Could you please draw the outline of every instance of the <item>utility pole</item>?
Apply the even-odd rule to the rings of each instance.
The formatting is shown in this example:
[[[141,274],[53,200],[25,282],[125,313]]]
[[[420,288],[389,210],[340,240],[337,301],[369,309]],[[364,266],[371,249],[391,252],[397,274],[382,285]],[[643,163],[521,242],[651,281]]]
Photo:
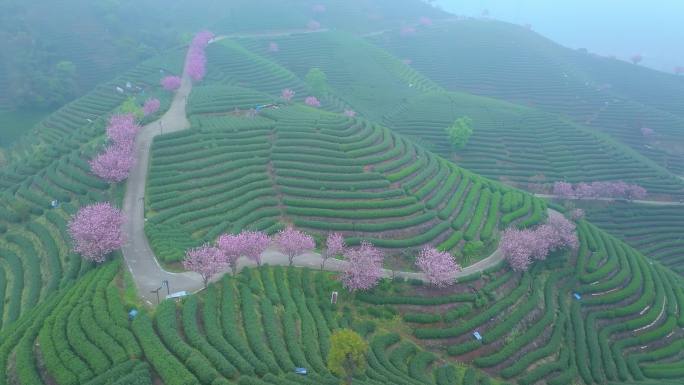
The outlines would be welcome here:
[[[159,288],[155,290],[151,290],[151,293],[155,293],[157,296],[157,304],[161,303],[160,302],[159,292],[162,288],[164,286],[160,286]]]

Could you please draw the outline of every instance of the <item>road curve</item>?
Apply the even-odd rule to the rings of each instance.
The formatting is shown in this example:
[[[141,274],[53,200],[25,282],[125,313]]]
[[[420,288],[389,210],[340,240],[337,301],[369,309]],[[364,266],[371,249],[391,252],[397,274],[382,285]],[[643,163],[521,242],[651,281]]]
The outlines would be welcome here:
[[[160,266],[149,244],[144,231],[145,220],[144,215],[144,198],[150,155],[150,149],[153,139],[163,131],[165,133],[183,130],[190,126],[186,116],[186,101],[192,87],[191,81],[188,75],[183,74],[181,86],[177,91],[167,112],[158,120],[143,127],[136,137],[135,148],[136,163],[129,176],[124,197],[122,211],[126,218],[123,228],[127,241],[122,250],[124,258],[137,286],[139,295],[150,305],[156,304],[157,294],[150,292],[159,288],[164,280],[168,281],[170,289],[174,291],[194,291],[201,286],[201,278],[198,274],[190,272],[180,273],[174,273],[166,271]],[[166,287],[159,293],[166,294]]]
[[[144,198],[150,159],[150,149],[154,138],[160,134],[180,131],[191,127],[186,115],[186,102],[192,88],[192,83],[188,75],[183,73],[181,87],[177,90],[169,109],[160,119],[143,127],[136,137],[134,152],[137,161],[129,176],[124,197],[122,211],[126,219],[123,229],[127,242],[122,248],[123,256],[136,284],[139,296],[150,306],[157,305],[157,294],[152,292],[162,287],[163,281],[167,281],[171,292],[185,291],[193,293],[203,289],[203,283],[199,274],[192,272],[177,273],[166,271],[158,262],[144,232],[145,221],[144,214]],[[493,267],[503,260],[503,253],[498,249],[488,257],[458,272],[454,278],[465,276]],[[321,255],[316,253],[306,253],[295,258],[295,265],[301,267],[320,268],[322,261]],[[288,265],[288,257],[274,249],[269,249],[263,255],[262,262],[272,265]],[[397,276],[412,279],[426,280],[425,275],[417,272],[395,272],[383,270],[386,277]],[[325,269],[331,271],[342,271],[346,267],[347,261],[333,259],[326,262]],[[255,266],[254,262],[242,257],[238,264],[238,269],[248,266]],[[159,296],[163,299],[166,294],[166,286],[159,291]],[[212,281],[218,280],[224,274],[217,274]]]

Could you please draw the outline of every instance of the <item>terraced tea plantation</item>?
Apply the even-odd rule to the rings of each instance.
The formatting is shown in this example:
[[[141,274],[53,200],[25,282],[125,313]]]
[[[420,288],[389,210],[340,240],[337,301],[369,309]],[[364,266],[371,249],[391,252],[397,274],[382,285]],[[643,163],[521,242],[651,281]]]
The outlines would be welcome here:
[[[116,85],[125,85],[126,79],[150,87],[157,87],[158,67],[168,62],[171,71],[178,60],[159,58],[141,64],[121,77],[108,83],[50,115],[35,127],[34,132],[12,150],[9,164],[0,171],[0,275],[0,325],[10,325],[56,290],[81,276],[93,266],[71,251],[71,246],[66,227],[70,216],[82,205],[108,199],[117,200],[121,192],[92,175],[87,161],[98,151],[102,143],[105,122],[111,112],[121,104],[125,97],[114,91]]]
[[[684,188],[684,155],[679,152],[684,115],[684,83],[672,76],[560,47],[522,28],[489,20],[451,20],[448,14],[413,0],[348,2],[263,0],[201,7],[183,19],[213,24],[219,37],[206,44],[206,76],[202,76],[204,45],[193,41],[188,68],[183,69],[185,46],[144,62],[48,116],[10,150],[0,170],[0,385],[335,385],[346,382],[363,385],[672,385],[684,382],[684,245],[681,241]],[[272,242],[264,266],[246,267],[244,254],[236,271],[188,262],[196,246],[214,242],[220,234],[257,230],[272,234],[290,225],[314,237],[317,248],[288,267],[278,265],[287,252],[280,242]],[[138,162],[126,184],[111,185],[94,176],[88,161],[108,145],[104,129],[112,114],[122,111],[129,96],[139,105],[150,96],[161,99],[161,110],[141,119],[147,128],[131,146]],[[98,265],[75,253],[68,223],[79,209],[97,201],[123,207],[127,240]],[[351,249],[368,240],[386,255],[384,277],[372,289],[348,291],[353,252],[325,267],[345,272],[309,269],[299,260],[333,254],[323,241],[332,232],[340,233]],[[610,201],[547,202],[524,190],[548,188],[556,180],[574,183],[619,180],[647,188],[650,204]],[[369,345],[361,360],[364,369],[344,379],[330,363],[336,332],[350,329]],[[455,266],[440,287],[421,261],[427,252],[470,267],[460,274]],[[472,119],[474,132],[463,149],[455,150],[444,130],[463,116]],[[161,90],[160,77],[183,74],[179,90]],[[568,249],[559,249],[553,240],[576,232],[578,239],[562,239]],[[529,271],[514,263],[519,255],[531,257]],[[580,219],[574,206],[586,208],[586,219]],[[210,249],[215,263],[225,250]]]
[[[674,143],[681,144],[680,128],[684,117],[681,101],[684,97],[684,80],[612,59],[601,58],[578,50],[574,51],[560,46],[525,28],[505,23],[490,23],[473,20],[461,20],[456,22],[439,23],[430,28],[423,28],[413,35],[405,36],[395,32],[372,36],[370,41],[389,50],[398,57],[410,59],[413,67],[446,89],[493,97],[571,117],[575,122],[588,125],[606,133],[679,175],[684,174],[684,156],[672,148]],[[656,139],[649,139],[646,144],[639,130],[643,127],[653,128],[658,134]]]
[[[478,98],[465,94],[430,93],[406,102],[385,118],[388,126],[403,134],[424,139],[445,157],[455,157],[457,163],[480,174],[526,187],[528,183],[541,184],[562,180],[573,182],[600,180],[623,180],[643,186],[652,194],[676,199],[684,194],[684,185],[680,179],[631,149],[607,136],[554,115],[485,98]],[[462,115],[473,119],[474,133],[466,147],[461,150],[454,150],[444,130]]]
[[[22,383],[39,383],[47,376],[62,384],[151,384],[151,373],[158,375],[165,384],[226,384],[237,383],[242,385],[337,384],[339,380],[331,375],[325,365],[331,331],[343,327],[355,328],[369,340],[370,350],[367,373],[354,381],[360,384],[445,384],[470,385],[499,383],[480,372],[447,363],[440,355],[425,351],[393,332],[379,328],[381,324],[371,320],[362,321],[354,318],[349,307],[340,308],[330,305],[327,295],[337,284],[324,273],[278,267],[244,271],[235,278],[228,277],[211,287],[201,296],[193,296],[179,305],[172,301],[165,301],[157,309],[153,319],[143,314],[129,322],[122,302],[120,263],[113,262],[89,273],[61,294],[52,296],[31,313],[32,317],[1,334],[0,361],[5,368],[13,351],[11,370],[0,378],[0,383],[7,384],[7,378],[15,378]],[[307,367],[310,373],[304,378],[293,373],[295,367]],[[36,366],[38,356],[41,364]]]
[[[533,225],[545,217],[545,206],[543,202],[497,183],[483,179],[454,165],[371,122],[301,107],[285,107],[264,112],[258,118],[246,119],[229,115],[194,115],[192,130],[162,137],[154,145],[148,195],[149,205],[147,230],[153,244],[172,260],[182,254],[184,243],[179,243],[177,248],[166,243],[180,239],[212,242],[221,233],[253,229],[273,232],[288,223],[324,235],[330,231],[340,231],[351,246],[368,239],[378,246],[390,249],[418,248],[426,244],[433,244],[445,250],[459,250],[466,241],[495,241],[497,229],[514,223],[524,227]],[[168,237],[170,230],[183,233],[176,237]]]
[[[427,290],[404,285],[361,295],[358,299],[370,304],[397,307],[404,321],[413,325],[413,336],[424,345],[436,349],[507,379],[516,378],[519,384],[534,384],[540,381],[550,384],[573,383],[577,377],[587,384],[616,381],[677,378],[683,375],[684,363],[681,356],[684,295],[681,278],[660,265],[651,263],[635,250],[586,222],[581,222],[579,228],[581,245],[576,259],[557,256],[521,275],[502,269],[490,271],[466,286],[437,296]],[[483,337],[480,342],[472,336],[476,330]]]
[[[684,215],[684,208],[677,206],[656,207],[648,205],[641,205],[621,203],[617,203],[608,206],[602,205],[585,205],[588,217],[592,222],[614,235],[621,238],[644,254],[655,258],[663,264],[678,273],[684,274],[684,242],[682,238],[682,215]]]
[[[323,107],[339,112],[345,104],[369,119],[378,121],[447,158],[457,155],[455,162],[480,174],[525,187],[530,183],[551,183],[558,180],[581,181],[622,179],[644,186],[654,195],[677,197],[684,193],[684,184],[667,170],[628,146],[588,127],[570,122],[566,118],[544,111],[559,112],[536,105],[527,108],[487,98],[479,98],[469,94],[448,93],[435,82],[422,74],[434,74],[411,60],[410,49],[421,53],[424,48],[415,47],[426,39],[432,42],[442,38],[442,29],[425,29],[410,37],[396,37],[402,49],[400,57],[408,60],[410,65],[356,37],[335,32],[307,34],[265,39],[240,39],[235,42],[253,51],[249,54],[237,50],[235,43],[225,44],[231,48],[230,55],[226,47],[216,47],[214,54],[220,58],[229,57],[233,63],[226,62],[221,72],[235,74],[253,87],[274,82],[263,80],[265,69],[252,70],[248,75],[241,70],[245,65],[236,62],[252,61],[256,67],[266,59],[282,65],[278,71],[304,79],[312,68],[320,68],[326,76],[328,89]],[[454,151],[444,129],[463,116],[472,118],[475,133],[464,150]],[[621,120],[625,113],[621,111],[619,120],[614,116],[606,118],[621,135],[628,135],[627,124]],[[635,126],[627,144],[643,143],[639,128]],[[461,90],[463,86],[441,81],[441,86]],[[681,125],[676,121],[662,122],[669,130]],[[269,52],[269,42],[277,42],[279,52]],[[454,71],[441,68],[437,80]],[[383,35],[370,41],[383,43],[388,36]],[[660,133],[661,126],[653,122],[653,128]],[[539,151],[529,152],[530,146],[537,147]],[[460,28],[460,22],[447,31]],[[508,77],[521,77],[517,72]],[[265,92],[275,92],[262,87]]]

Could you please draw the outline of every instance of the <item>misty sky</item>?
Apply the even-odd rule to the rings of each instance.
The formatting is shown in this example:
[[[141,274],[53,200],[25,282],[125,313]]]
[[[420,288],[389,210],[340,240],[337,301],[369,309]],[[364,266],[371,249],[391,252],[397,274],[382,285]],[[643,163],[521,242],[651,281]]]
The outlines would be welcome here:
[[[491,17],[519,24],[531,24],[534,30],[566,46],[573,48],[586,48],[593,52],[604,55],[614,55],[620,58],[627,58],[635,53],[641,53],[644,57],[643,64],[668,72],[672,72],[673,67],[679,65],[684,66],[684,0],[490,0],[437,0],[434,2],[446,10],[459,15],[479,16],[484,9],[488,9]]]

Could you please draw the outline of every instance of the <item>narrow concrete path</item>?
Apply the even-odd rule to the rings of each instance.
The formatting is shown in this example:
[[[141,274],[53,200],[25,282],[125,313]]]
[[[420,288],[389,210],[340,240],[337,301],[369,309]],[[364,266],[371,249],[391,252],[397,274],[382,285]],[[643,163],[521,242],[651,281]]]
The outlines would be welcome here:
[[[154,137],[161,134],[183,130],[189,128],[190,124],[186,116],[186,101],[192,87],[191,81],[188,75],[184,73],[181,86],[177,91],[167,112],[158,120],[143,127],[136,137],[135,148],[136,163],[127,181],[122,210],[126,218],[123,229],[127,242],[122,248],[124,258],[137,286],[139,295],[150,305],[156,304],[157,294],[150,292],[159,288],[164,280],[168,281],[170,289],[174,291],[185,290],[191,292],[201,287],[201,278],[198,274],[189,272],[183,273],[174,273],[166,271],[160,266],[149,244],[144,231],[145,220],[144,215],[144,197],[150,158],[150,148]],[[166,295],[166,287],[158,293]]]
[[[145,190],[150,159],[150,149],[154,138],[159,135],[188,129],[190,125],[186,115],[186,103],[192,88],[192,82],[185,72],[182,77],[182,85],[177,91],[167,112],[158,120],[147,125],[138,133],[135,143],[135,153],[137,162],[127,181],[122,210],[126,218],[123,229],[127,242],[122,248],[123,256],[137,286],[139,295],[149,306],[157,305],[157,294],[152,292],[160,288],[159,296],[162,300],[166,294],[166,287],[162,287],[164,281],[168,282],[170,292],[186,291],[192,293],[203,289],[203,283],[199,274],[192,272],[177,273],[166,271],[158,262],[149,244],[144,231],[145,222],[144,213]],[[503,255],[499,249],[486,258],[460,271],[454,278],[465,276],[490,268],[503,260]],[[295,258],[295,265],[301,267],[320,268],[322,261],[321,255],[316,253],[307,253]],[[263,256],[263,263],[271,265],[289,265],[288,257],[275,249],[268,249]],[[397,276],[412,279],[425,280],[425,274],[414,272],[395,272],[383,270],[386,277]],[[332,259],[326,262],[325,269],[331,271],[344,271],[347,261]],[[238,269],[256,265],[253,261],[242,257],[238,262]],[[216,281],[229,270],[213,277],[212,281]]]
[[[590,201],[622,202],[658,206],[684,206],[684,202],[665,201],[645,200],[621,200],[610,198],[603,198],[599,197],[591,198],[568,198],[550,194],[534,194],[536,197],[541,198],[567,200]]]

